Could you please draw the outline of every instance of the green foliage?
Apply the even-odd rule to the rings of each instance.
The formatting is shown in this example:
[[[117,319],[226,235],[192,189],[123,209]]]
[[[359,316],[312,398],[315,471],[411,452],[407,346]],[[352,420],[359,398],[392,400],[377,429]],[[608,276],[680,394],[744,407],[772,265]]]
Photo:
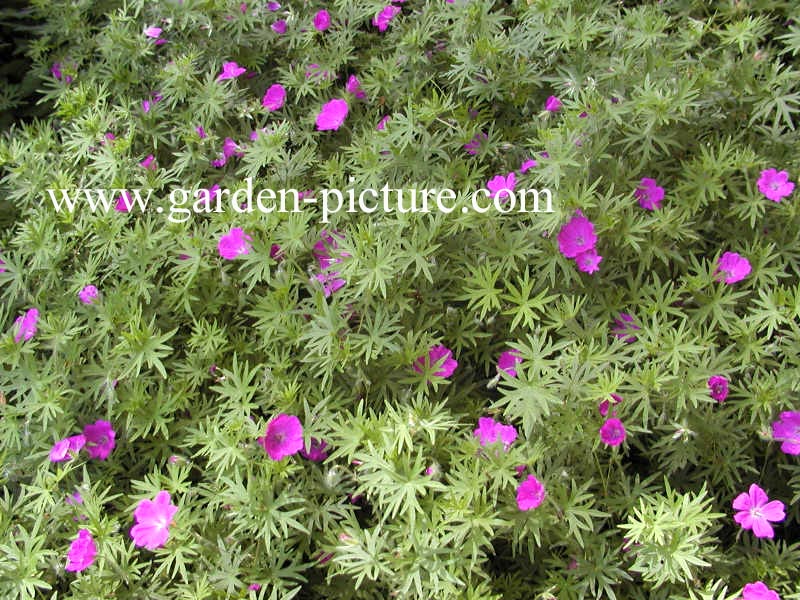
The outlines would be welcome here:
[[[224,0],[35,0],[0,10],[1,46],[13,55],[0,69],[0,398],[0,596],[7,598],[453,600],[734,600],[748,582],[763,581],[785,599],[800,599],[800,464],[772,439],[771,426],[783,411],[800,411],[800,253],[798,191],[778,204],[765,198],[757,184],[761,170],[773,168],[800,176],[800,15],[793,3],[775,0],[638,2],[591,0],[408,0],[382,34],[371,22],[385,4],[366,0],[307,3],[288,0],[275,12],[265,2]],[[455,190],[454,213],[338,212],[325,224],[318,203],[293,213],[195,212],[184,223],[167,220],[172,189],[245,189],[248,177],[256,189],[378,188]],[[471,192],[514,170],[518,187],[551,189],[554,210],[535,214],[465,211]],[[147,211],[54,211],[45,189],[153,188]],[[759,540],[733,522],[731,501],[755,481],[787,507],[773,540]],[[166,545],[153,551],[134,546],[130,534],[135,506],[165,489],[179,508]],[[314,439],[328,442],[324,462],[295,455],[273,462],[258,441],[270,419],[283,412],[300,418],[306,449]],[[49,461],[52,445],[100,419],[111,421],[118,437],[108,460]],[[578,208],[595,224],[601,270],[588,275],[560,253],[557,234]],[[325,296],[315,246],[327,232],[339,232],[336,269],[345,286]],[[65,571],[67,551],[79,528],[89,529],[99,548],[95,563],[79,574]],[[613,449],[600,441],[598,403],[622,396],[611,408],[627,428],[626,442]],[[753,272],[733,286],[716,281],[716,262],[726,250],[748,257]],[[473,432],[487,415],[517,428],[514,443],[481,445]],[[323,103],[346,97],[350,114],[338,131],[317,131],[314,120]],[[516,490],[530,473],[543,483],[547,497],[535,510],[519,510]],[[252,237],[250,254],[225,261],[218,240],[236,226]],[[633,192],[646,176],[667,190],[660,210],[641,209]],[[28,341],[15,342],[16,319],[33,306],[41,312],[37,333]],[[459,365],[451,376],[438,376],[445,360],[425,360],[430,347],[449,347]],[[275,82],[288,90],[284,108],[267,112],[260,99]],[[712,400],[707,380],[717,374],[731,381],[726,402]],[[639,326],[630,344],[613,333],[623,311]],[[499,354],[514,349],[521,359],[514,376],[497,368]],[[235,61],[253,76],[216,80],[227,61]],[[313,29],[312,16],[325,7],[334,21],[325,33]],[[214,168],[227,137],[243,153]],[[366,100],[344,92],[349,75],[359,77]],[[77,295],[87,285],[98,286],[98,301],[85,306]],[[163,29],[163,46],[142,33],[153,25]],[[543,110],[551,94],[564,102],[557,114]],[[538,164],[521,174],[520,164],[533,157]],[[139,165],[152,153],[157,169]],[[286,18],[285,35],[270,26]]]

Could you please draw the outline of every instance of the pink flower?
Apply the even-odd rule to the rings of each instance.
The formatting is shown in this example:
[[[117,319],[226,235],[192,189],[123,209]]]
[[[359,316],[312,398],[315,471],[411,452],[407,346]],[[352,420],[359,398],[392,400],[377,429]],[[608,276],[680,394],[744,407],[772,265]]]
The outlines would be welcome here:
[[[280,35],[284,34],[287,29],[287,24],[286,20],[280,19],[271,25],[271,29],[276,33]]]
[[[226,137],[223,143],[222,150],[222,154],[225,159],[231,158],[232,156],[239,157],[243,156],[243,153],[240,148],[238,144],[230,137]]]
[[[488,140],[488,134],[481,132],[474,136],[470,141],[463,145],[465,151],[472,156],[476,155],[480,149],[481,145]]]
[[[62,78],[61,64],[57,62],[52,65],[52,66],[50,70],[53,77],[60,81]]]
[[[381,11],[373,20],[372,24],[378,28],[380,32],[384,32],[387,28],[389,23],[395,16],[401,12],[401,8],[391,5],[386,5]]]
[[[605,444],[611,446],[619,446],[626,438],[626,431],[622,422],[616,418],[609,418],[604,422],[599,431],[601,441]]]
[[[758,581],[753,583],[749,583],[745,585],[742,591],[742,600],[780,600],[778,593],[770,589],[761,581]]]
[[[258,591],[262,588],[261,584],[257,583],[253,583],[248,586],[248,590],[253,591]]]
[[[268,11],[269,9],[272,13],[280,9],[281,5],[277,2],[273,1],[269,1],[267,5]]]
[[[526,480],[520,483],[517,488],[516,499],[519,510],[525,511],[534,509],[540,506],[545,498],[546,494],[543,484],[532,474],[529,474]]]
[[[612,401],[615,406],[623,401],[622,397],[614,393],[609,394],[612,400],[605,399],[598,404],[598,410],[601,416],[607,417]]]
[[[575,260],[579,270],[590,274],[599,271],[599,265],[603,257],[598,255],[593,247],[578,254],[575,258]]]
[[[520,174],[524,174],[531,168],[538,166],[537,161],[532,159],[526,159],[520,167]]]
[[[86,443],[86,438],[82,435],[76,435],[60,440],[53,445],[49,454],[49,458],[51,462],[61,462],[71,460],[83,448]]]
[[[366,94],[361,89],[361,85],[359,79],[354,75],[350,75],[347,82],[346,87],[346,91],[351,94],[355,95],[356,99],[362,99],[366,98]]]
[[[568,223],[562,226],[558,235],[559,249],[563,256],[570,258],[574,258],[582,252],[594,248],[597,240],[597,237],[594,231],[594,225],[578,210]]]
[[[479,439],[481,447],[496,443],[499,440],[503,442],[504,448],[507,451],[510,446],[517,438],[517,432],[514,426],[500,423],[489,417],[481,417],[478,421],[478,427],[473,431],[473,435]]]
[[[656,181],[650,178],[642,178],[639,186],[635,192],[635,196],[642,208],[652,211],[660,208],[660,202],[663,200],[665,193],[662,187],[657,186]]]
[[[97,548],[89,529],[80,529],[77,537],[71,542],[67,557],[67,563],[65,570],[71,572],[79,572],[84,570],[93,564],[97,553]]]
[[[120,212],[126,213],[130,211],[132,206],[133,201],[130,195],[127,191],[123,191],[116,201],[115,206],[115,211]]]
[[[222,71],[218,77],[217,76],[217,81],[220,81],[230,79],[234,79],[246,72],[246,68],[237,66],[239,65],[235,62],[232,61],[223,63]]]
[[[155,159],[154,155],[150,154],[144,160],[139,163],[140,166],[148,170],[156,170],[157,167],[155,163]]]
[[[633,332],[641,329],[634,321],[634,317],[628,313],[622,311],[614,321],[614,326],[611,330],[615,337],[629,343],[635,342],[637,338]]]
[[[783,521],[785,517],[784,504],[779,501],[769,501],[766,492],[756,484],[752,483],[748,492],[741,494],[734,499],[732,506],[737,512],[734,516],[735,522],[739,523],[744,530],[752,529],[754,535],[759,538],[774,538],[774,531],[770,523]]]
[[[709,378],[707,384],[710,391],[710,396],[719,403],[723,402],[727,397],[729,392],[728,385],[728,380],[723,376],[716,375]]]
[[[78,293],[80,301],[84,304],[92,304],[98,296],[98,291],[95,285],[87,285]]]
[[[163,490],[158,493],[153,501],[146,499],[141,500],[134,512],[135,525],[130,529],[130,534],[136,546],[143,547],[151,551],[163,546],[169,539],[169,528],[173,523],[173,519],[178,510],[177,506],[172,504],[170,494]]]
[[[327,10],[322,9],[316,13],[313,19],[313,24],[316,29],[321,32],[326,30],[330,26],[331,20],[330,15]]]
[[[24,315],[17,317],[14,323],[16,330],[14,337],[15,344],[23,340],[28,342],[37,332],[37,326],[39,315],[39,311],[35,308],[30,308]]]
[[[4,266],[6,264],[1,258],[0,260],[0,273],[2,273],[6,272],[6,270]]]
[[[272,84],[266,92],[262,100],[262,106],[269,111],[276,111],[283,107],[286,96],[286,89],[280,84]]]
[[[304,448],[300,450],[301,456],[313,462],[322,462],[327,458],[328,454],[326,448],[328,444],[325,441],[312,437],[310,442],[310,446],[308,452]]]
[[[155,39],[159,38],[162,32],[162,29],[157,27],[149,27],[144,30],[145,36]]]
[[[196,131],[200,139],[204,139],[208,136],[207,135],[203,127],[202,126],[198,126],[197,128],[196,126]]]
[[[147,99],[144,99],[141,104],[143,112],[148,114],[151,108],[151,101]]]
[[[740,255],[732,252],[725,252],[718,261],[717,268],[714,273],[719,273],[717,280],[721,279],[727,284],[731,284],[739,281],[745,278],[751,271],[751,266],[748,260]]]
[[[772,423],[772,435],[775,440],[782,442],[781,449],[784,453],[791,455],[800,455],[800,411],[787,411],[780,414],[780,420]]]
[[[348,112],[348,106],[346,101],[342,99],[335,99],[326,103],[322,108],[316,119],[316,126],[318,131],[329,130],[338,130],[347,116]]]
[[[776,169],[772,168],[761,172],[760,177],[757,183],[759,190],[764,196],[773,201],[779,203],[783,198],[791,195],[794,189],[795,184],[789,180],[789,174],[785,171],[778,172]]]
[[[111,452],[115,447],[115,433],[109,421],[99,420],[92,424],[88,424],[84,426],[83,433],[86,439],[86,443],[85,448],[90,457],[102,460],[107,459]]]
[[[503,352],[498,359],[497,368],[498,371],[503,371],[511,377],[517,377],[516,365],[522,362],[522,357],[519,351],[515,349],[511,349]]]
[[[559,98],[551,95],[546,101],[545,106],[545,110],[549,112],[555,112],[559,111],[562,107],[562,103]]]
[[[271,460],[278,461],[304,449],[303,437],[303,429],[298,417],[282,413],[270,420],[266,428],[265,435],[258,438],[258,443],[264,448]]]
[[[443,360],[443,361],[434,375],[438,377],[448,378],[454,372],[458,364],[456,360],[452,358],[452,351],[443,345],[435,345],[429,350],[427,355],[418,357],[414,363],[413,368],[418,373],[422,373],[426,366],[433,366]]]
[[[218,243],[218,250],[221,257],[231,261],[241,255],[245,255],[249,254],[251,247],[249,243],[252,239],[249,235],[245,234],[242,228],[231,228],[229,233],[221,236]]]
[[[515,173],[512,171],[505,176],[497,175],[487,182],[486,187],[491,193],[491,199],[504,198],[503,202],[507,201],[510,196],[510,192],[513,193],[515,186]]]
[[[313,279],[322,284],[323,288],[324,297],[328,298],[335,292],[345,286],[347,283],[345,279],[337,277],[340,273],[337,271],[332,271],[328,272],[315,274]]]
[[[65,501],[67,505],[75,506],[83,503],[83,499],[79,491],[75,491],[74,493],[68,495]]]
[[[390,117],[390,115],[384,115],[379,122],[376,127],[376,130],[384,130],[387,122],[389,121]]]

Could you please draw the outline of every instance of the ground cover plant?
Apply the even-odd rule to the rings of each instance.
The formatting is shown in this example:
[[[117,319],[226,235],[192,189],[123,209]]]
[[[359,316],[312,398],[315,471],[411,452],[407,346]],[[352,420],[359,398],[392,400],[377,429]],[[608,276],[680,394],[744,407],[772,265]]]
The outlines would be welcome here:
[[[518,599],[799,599],[800,577],[800,217],[797,209],[800,13],[794,2],[669,0],[663,2],[430,0],[422,1],[35,0],[9,3],[0,15],[4,53],[0,156],[0,594],[3,598]],[[320,189],[453,189],[452,211],[338,210],[322,221]],[[247,193],[248,187],[302,190],[302,211],[215,210],[214,190]],[[106,211],[79,201],[73,210],[58,210],[47,190],[110,189]],[[552,210],[525,213],[505,209],[520,188],[551,190]],[[482,187],[498,208],[479,213],[468,201]],[[133,188],[154,190],[146,211],[137,204]],[[178,187],[191,191],[177,212],[169,194]]]

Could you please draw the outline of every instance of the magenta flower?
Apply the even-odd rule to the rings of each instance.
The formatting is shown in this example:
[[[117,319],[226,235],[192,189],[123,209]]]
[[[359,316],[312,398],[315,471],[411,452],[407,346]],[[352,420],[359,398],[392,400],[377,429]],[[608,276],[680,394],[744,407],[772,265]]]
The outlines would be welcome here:
[[[75,491],[74,493],[70,494],[66,497],[65,502],[68,505],[75,506],[83,504],[83,499],[79,491]]]
[[[60,440],[53,445],[49,454],[49,458],[51,462],[61,462],[71,460],[83,448],[86,443],[86,439],[84,435],[76,435]]]
[[[346,101],[342,99],[335,99],[326,103],[322,108],[316,119],[316,126],[318,131],[329,130],[338,130],[347,116],[348,112],[348,106]]]
[[[611,400],[605,399],[598,404],[598,410],[601,416],[607,417],[609,410],[611,406],[611,401],[615,406],[623,401],[622,397],[614,393],[610,393]]]
[[[515,173],[512,171],[505,176],[497,175],[487,182],[486,187],[491,193],[491,199],[505,198],[504,202],[508,200],[515,187]]]
[[[86,443],[85,448],[90,457],[101,460],[107,459],[111,452],[115,447],[115,433],[109,421],[99,420],[92,424],[88,424],[84,426],[83,435],[86,439]]]
[[[520,174],[524,174],[530,169],[538,166],[537,160],[532,159],[527,159],[521,164],[520,169]]]
[[[58,80],[60,81],[62,78],[61,63],[56,62],[52,66],[50,70],[53,77]]]
[[[779,203],[783,198],[791,195],[794,189],[795,184],[789,180],[789,174],[785,171],[778,172],[776,169],[772,168],[761,172],[760,177],[757,183],[759,190],[764,196],[773,201]]]
[[[769,501],[766,492],[756,484],[752,483],[747,493],[742,493],[733,500],[733,508],[738,511],[734,516],[734,520],[745,530],[752,529],[754,535],[759,538],[774,538],[774,531],[769,522],[779,522],[785,519],[784,505],[780,500]]]
[[[272,460],[277,461],[301,451],[304,447],[303,438],[303,429],[299,419],[295,416],[281,413],[268,422],[264,436],[258,438],[258,442],[264,449]]]
[[[519,351],[515,349],[511,349],[503,352],[498,359],[497,368],[498,371],[503,371],[511,377],[517,377],[516,365],[522,362],[522,357]]]
[[[585,272],[591,274],[599,270],[599,265],[603,258],[604,257],[598,255],[595,249],[591,248],[580,253],[575,257],[576,264],[581,272]]]
[[[356,99],[366,99],[366,93],[361,89],[361,85],[359,79],[354,75],[350,75],[346,84],[346,91],[351,94],[355,95]]]
[[[67,563],[65,570],[71,572],[80,572],[92,565],[97,554],[97,548],[89,529],[80,529],[77,537],[71,542],[67,557]]]
[[[123,191],[116,201],[115,206],[115,211],[120,212],[126,213],[130,211],[132,206],[133,201],[130,195],[127,191]]]
[[[611,331],[615,337],[622,340],[627,343],[635,342],[637,338],[634,331],[642,329],[634,322],[634,317],[628,313],[622,311],[614,321],[614,326]]]
[[[150,170],[156,170],[157,167],[155,163],[155,159],[154,155],[151,154],[138,164],[145,169]]]
[[[314,275],[313,279],[322,284],[324,297],[326,298],[330,297],[333,293],[345,286],[347,282],[345,279],[338,277],[339,273],[338,271],[329,271],[331,272],[319,273]]]
[[[470,141],[463,145],[465,151],[472,156],[476,155],[480,149],[481,145],[488,140],[488,134],[481,132],[474,136]]]
[[[148,99],[144,99],[141,104],[143,112],[148,114],[151,108],[151,101]]]
[[[496,443],[498,440],[503,442],[504,448],[507,451],[512,443],[516,440],[518,434],[514,426],[500,423],[489,417],[481,417],[478,421],[478,427],[473,431],[473,435],[479,439],[481,447]]]
[[[83,304],[92,304],[98,296],[98,291],[95,285],[87,285],[80,291],[78,295],[80,300]]]
[[[728,381],[724,376],[716,375],[709,378],[707,384],[712,398],[718,402],[724,402],[727,397],[729,392]]]
[[[778,593],[770,589],[761,581],[758,581],[753,583],[749,583],[745,585],[742,591],[742,600],[780,600]]]
[[[601,441],[608,446],[619,446],[626,438],[626,431],[622,422],[616,418],[609,418],[604,422],[599,431]]]
[[[437,371],[433,374],[436,376],[446,378],[452,375],[459,363],[452,357],[452,351],[443,345],[435,345],[429,350],[427,355],[418,357],[414,363],[413,368],[418,373],[422,373],[426,366],[433,366],[443,360]]]
[[[2,273],[6,272],[6,270],[4,266],[6,264],[1,258],[0,260],[0,273]]]
[[[380,32],[384,32],[388,27],[388,25],[393,18],[402,11],[400,8],[390,4],[384,7],[373,19],[372,24],[378,28]]]
[[[253,591],[258,591],[261,589],[262,585],[258,583],[253,583],[248,586],[248,590]]]
[[[278,11],[281,7],[280,3],[279,3],[275,1],[269,1],[267,5],[268,10],[272,12],[274,12]]]
[[[218,243],[218,250],[221,257],[231,261],[241,255],[245,255],[249,254],[251,247],[249,243],[252,239],[249,235],[245,234],[242,228],[235,227],[231,229],[229,233],[221,236]]]
[[[328,444],[325,441],[312,437],[310,442],[310,446],[307,452],[304,447],[300,451],[301,456],[313,462],[322,462],[327,458],[328,454],[326,450]]]
[[[155,39],[160,38],[162,31],[162,29],[158,27],[149,27],[144,30],[145,36]]]
[[[207,135],[203,127],[204,126],[199,126],[195,129],[200,139],[204,139],[208,136]]]
[[[787,411],[780,414],[780,420],[772,423],[772,433],[774,440],[782,442],[781,449],[784,453],[791,455],[800,455],[800,411]]]
[[[663,188],[658,186],[655,180],[650,178],[642,178],[639,186],[635,192],[635,196],[642,208],[652,211],[660,208],[660,202],[663,200],[665,193]]]
[[[751,271],[751,266],[748,260],[737,253],[729,252],[725,252],[718,261],[717,268],[714,273],[719,275],[717,278],[718,282],[721,278],[727,284],[731,284],[739,281],[745,278]]]
[[[24,315],[17,317],[14,323],[16,330],[14,337],[15,344],[23,340],[28,342],[37,332],[37,326],[39,315],[39,311],[35,308],[30,308]]]
[[[316,13],[313,19],[313,24],[316,29],[321,32],[326,30],[330,26],[331,20],[330,15],[327,10],[322,9]]]
[[[562,107],[562,103],[559,98],[551,95],[546,101],[545,106],[545,110],[549,112],[555,112],[559,111]]]
[[[579,209],[571,220],[562,226],[557,237],[559,245],[559,249],[563,256],[570,258],[576,258],[580,253],[594,248],[597,240],[597,237],[594,231],[594,225],[584,216]]]
[[[226,137],[223,143],[222,150],[222,154],[225,159],[233,157],[240,157],[244,155],[239,145],[230,137]]]
[[[381,118],[376,127],[377,128],[375,129],[380,131],[385,129],[386,124],[389,120],[390,119],[390,115],[385,115],[385,116]]]
[[[262,100],[262,106],[269,111],[276,111],[283,107],[286,96],[286,89],[280,84],[273,84],[266,92]]]
[[[287,29],[287,23],[285,19],[280,19],[271,25],[271,29],[276,33],[280,35],[284,34]]]
[[[221,81],[229,79],[234,79],[246,72],[246,68],[237,66],[239,65],[235,62],[232,61],[223,63],[222,71],[218,77],[217,76],[217,81]]]
[[[521,482],[517,488],[516,499],[519,510],[525,511],[534,509],[540,506],[545,498],[546,492],[543,485],[533,474],[529,474],[526,480]]]
[[[349,257],[350,255],[344,252],[338,251],[339,246],[337,240],[343,240],[344,236],[337,231],[329,232],[323,229],[320,233],[320,238],[313,247],[312,252],[319,265],[320,269],[325,270],[336,264],[341,263],[344,257]]]
[[[143,547],[151,551],[163,546],[169,539],[169,528],[173,523],[173,519],[178,510],[177,506],[172,504],[170,494],[163,490],[158,492],[154,500],[144,499],[140,501],[134,512],[135,525],[130,529],[130,534],[136,546]]]

